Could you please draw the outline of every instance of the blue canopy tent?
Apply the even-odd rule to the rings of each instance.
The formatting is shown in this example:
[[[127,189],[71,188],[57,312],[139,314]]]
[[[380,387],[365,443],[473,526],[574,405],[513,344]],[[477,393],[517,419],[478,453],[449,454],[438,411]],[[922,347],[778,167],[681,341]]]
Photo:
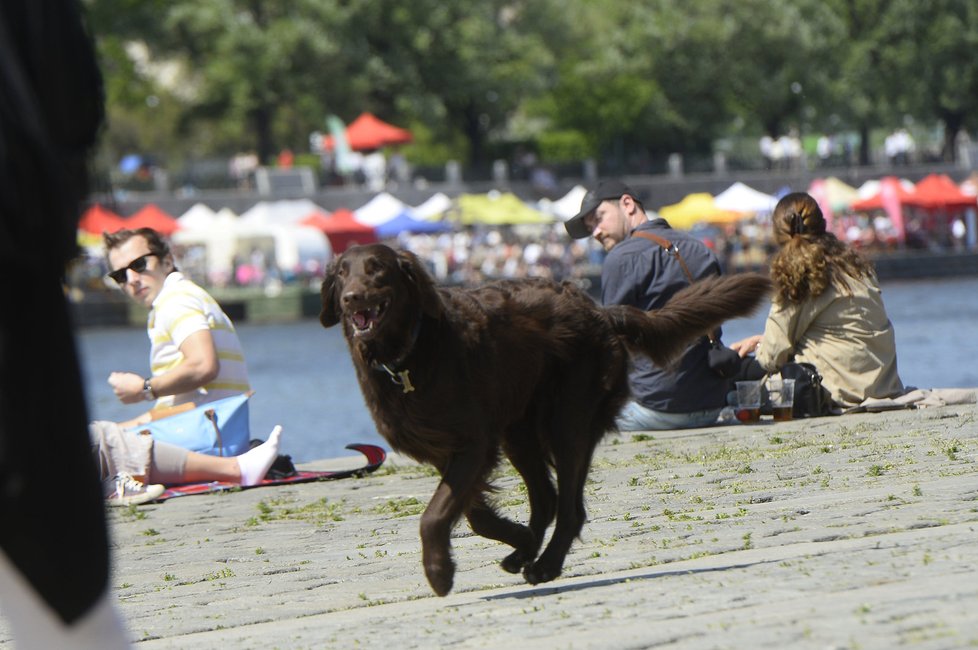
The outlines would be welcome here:
[[[454,227],[450,223],[442,221],[430,221],[414,218],[409,210],[405,210],[393,218],[376,226],[375,233],[379,239],[393,238],[403,232],[416,233],[437,233],[450,231]]]

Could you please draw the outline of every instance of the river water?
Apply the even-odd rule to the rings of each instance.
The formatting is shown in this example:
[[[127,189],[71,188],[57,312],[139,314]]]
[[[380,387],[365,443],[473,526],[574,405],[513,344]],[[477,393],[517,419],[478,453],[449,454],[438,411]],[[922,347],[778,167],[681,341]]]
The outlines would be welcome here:
[[[264,438],[275,424],[283,424],[283,452],[291,455],[297,463],[352,454],[343,447],[354,442],[379,444],[390,449],[376,431],[363,400],[340,328],[324,329],[313,319],[281,324],[238,324],[238,329],[247,357],[254,395],[250,402],[252,436]],[[895,328],[900,376],[905,384],[925,388],[978,386],[978,277],[883,283],[884,301]],[[148,375],[149,342],[142,328],[92,328],[79,332],[79,345],[91,419],[124,420],[139,414],[139,406],[119,404],[106,382],[109,372],[120,369]],[[724,340],[730,342],[762,331],[767,305],[753,317],[726,322]]]

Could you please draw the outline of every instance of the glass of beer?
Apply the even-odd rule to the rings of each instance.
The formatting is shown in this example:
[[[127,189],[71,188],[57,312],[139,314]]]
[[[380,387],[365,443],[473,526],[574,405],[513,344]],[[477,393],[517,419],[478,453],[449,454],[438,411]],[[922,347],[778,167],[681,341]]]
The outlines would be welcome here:
[[[785,379],[773,378],[768,381],[768,391],[770,396],[773,416],[774,421],[787,421],[792,419],[792,412],[794,393],[794,379]]]
[[[738,403],[735,413],[738,420],[744,423],[754,423],[760,420],[761,395],[762,381],[736,381]]]

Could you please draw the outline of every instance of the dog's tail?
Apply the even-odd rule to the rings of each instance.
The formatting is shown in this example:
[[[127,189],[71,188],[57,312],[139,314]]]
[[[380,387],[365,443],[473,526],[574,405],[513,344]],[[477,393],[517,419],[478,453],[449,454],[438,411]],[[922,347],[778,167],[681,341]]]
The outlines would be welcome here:
[[[760,304],[771,288],[770,279],[754,272],[734,275],[711,277],[697,282],[674,295],[665,306],[657,310],[645,312],[631,306],[612,306],[605,308],[612,326],[632,351],[646,354],[656,365],[665,366],[681,354],[688,344],[713,330],[728,319],[750,315]]]

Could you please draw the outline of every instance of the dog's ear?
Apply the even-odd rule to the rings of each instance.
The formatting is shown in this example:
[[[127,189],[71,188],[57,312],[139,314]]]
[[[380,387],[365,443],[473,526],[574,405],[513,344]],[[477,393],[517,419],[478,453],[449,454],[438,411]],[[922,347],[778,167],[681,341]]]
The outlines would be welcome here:
[[[319,319],[324,328],[328,328],[337,324],[340,319],[340,312],[338,302],[336,296],[336,264],[334,260],[327,268],[321,287],[321,298],[322,306]]]
[[[417,292],[417,296],[423,312],[427,315],[436,318],[440,318],[443,310],[441,299],[433,280],[418,257],[409,251],[398,250],[398,263],[403,274]]]

